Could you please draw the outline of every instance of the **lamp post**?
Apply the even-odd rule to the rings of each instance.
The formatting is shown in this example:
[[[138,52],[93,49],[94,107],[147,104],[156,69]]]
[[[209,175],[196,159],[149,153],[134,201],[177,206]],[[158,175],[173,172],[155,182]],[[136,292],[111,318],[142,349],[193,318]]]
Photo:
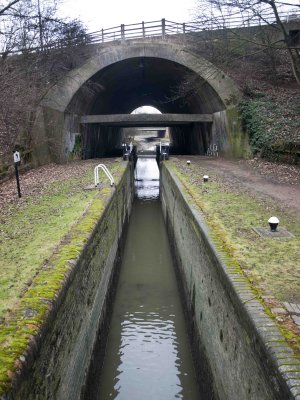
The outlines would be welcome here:
[[[15,168],[15,172],[17,185],[18,197],[21,198],[21,194],[19,178],[19,173],[18,168],[20,164],[20,153],[17,151],[13,151],[14,164]]]

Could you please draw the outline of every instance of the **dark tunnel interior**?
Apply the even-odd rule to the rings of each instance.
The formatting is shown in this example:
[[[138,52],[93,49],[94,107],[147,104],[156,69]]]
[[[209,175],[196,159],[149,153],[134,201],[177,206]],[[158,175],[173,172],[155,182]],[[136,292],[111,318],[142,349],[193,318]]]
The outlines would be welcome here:
[[[77,92],[68,106],[68,112],[77,115],[118,114],[129,114],[140,106],[149,105],[155,107],[163,113],[186,114],[211,114],[225,109],[224,105],[216,92],[207,82],[194,72],[179,64],[163,58],[141,57],[127,59],[113,64],[101,70],[85,83]],[[83,158],[93,158],[113,155],[120,146],[122,139],[122,126],[102,126],[94,122],[93,124],[81,124],[81,133],[83,153]],[[184,154],[201,154],[205,153],[211,133],[211,123],[195,123],[187,125],[178,125],[170,127],[171,144],[174,152]]]

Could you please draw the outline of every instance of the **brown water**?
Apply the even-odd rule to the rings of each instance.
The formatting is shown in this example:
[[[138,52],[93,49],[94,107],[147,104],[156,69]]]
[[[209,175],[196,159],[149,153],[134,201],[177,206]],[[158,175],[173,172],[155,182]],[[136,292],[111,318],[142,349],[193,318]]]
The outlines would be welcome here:
[[[136,197],[133,207],[124,253],[108,339],[104,364],[100,377],[99,391],[94,399],[144,400],[201,399],[196,381],[186,327],[165,226],[158,197],[159,191],[159,173],[155,159],[139,159],[137,163],[136,176]]]

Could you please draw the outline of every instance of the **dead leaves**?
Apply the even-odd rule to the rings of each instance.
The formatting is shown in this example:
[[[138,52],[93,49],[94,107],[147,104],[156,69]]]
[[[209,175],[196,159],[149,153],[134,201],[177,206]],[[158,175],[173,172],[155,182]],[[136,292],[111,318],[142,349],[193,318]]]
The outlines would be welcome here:
[[[283,183],[292,185],[296,185],[300,184],[300,166],[294,165],[274,163],[275,162],[270,162],[257,158],[253,158],[255,159],[247,160],[247,164],[252,168],[256,170],[260,175],[266,176],[279,183]]]

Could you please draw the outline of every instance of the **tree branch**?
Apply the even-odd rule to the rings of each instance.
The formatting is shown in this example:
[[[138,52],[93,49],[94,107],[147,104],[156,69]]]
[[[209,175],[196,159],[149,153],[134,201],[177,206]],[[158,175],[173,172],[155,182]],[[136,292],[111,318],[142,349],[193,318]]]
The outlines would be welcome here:
[[[20,1],[21,0],[15,0],[11,2],[7,5],[7,6],[0,10],[0,16],[4,14],[7,10]]]

